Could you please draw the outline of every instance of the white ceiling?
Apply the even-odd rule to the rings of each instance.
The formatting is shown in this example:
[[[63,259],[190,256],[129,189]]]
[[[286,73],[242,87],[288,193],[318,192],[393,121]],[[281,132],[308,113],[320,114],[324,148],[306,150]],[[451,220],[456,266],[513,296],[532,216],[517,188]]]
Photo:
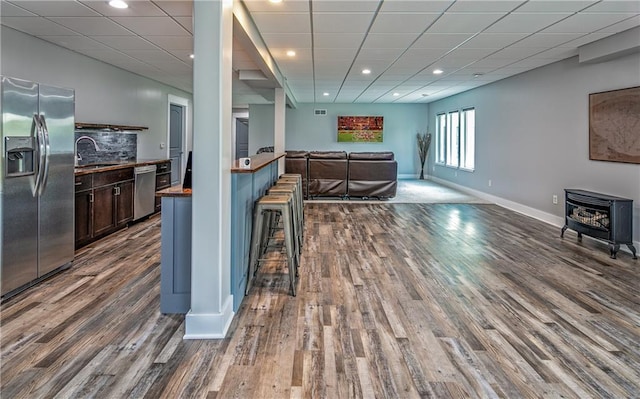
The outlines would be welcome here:
[[[243,0],[297,102],[377,103],[406,102],[429,102],[575,55],[579,46],[640,25],[640,1],[634,0],[518,0],[514,1],[450,0],[421,1],[413,0],[285,0],[277,5],[264,0]],[[124,69],[192,92],[192,0],[131,1],[127,10],[112,9],[105,1],[1,1],[1,24]],[[234,78],[234,104],[263,103],[272,100],[263,91]],[[235,71],[257,69],[254,49],[244,49],[234,40],[234,67]],[[286,57],[286,50],[296,50],[296,57]],[[444,71],[440,76],[432,74],[436,67]],[[365,68],[372,70],[368,76],[360,72]]]

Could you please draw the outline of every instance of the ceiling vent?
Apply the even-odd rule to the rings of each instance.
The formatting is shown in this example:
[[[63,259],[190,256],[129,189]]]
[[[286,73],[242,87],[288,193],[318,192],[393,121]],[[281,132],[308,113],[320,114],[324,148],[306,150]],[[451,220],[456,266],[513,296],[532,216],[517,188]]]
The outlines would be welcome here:
[[[314,115],[319,116],[326,116],[327,114],[327,110],[325,109],[315,109],[314,111]]]

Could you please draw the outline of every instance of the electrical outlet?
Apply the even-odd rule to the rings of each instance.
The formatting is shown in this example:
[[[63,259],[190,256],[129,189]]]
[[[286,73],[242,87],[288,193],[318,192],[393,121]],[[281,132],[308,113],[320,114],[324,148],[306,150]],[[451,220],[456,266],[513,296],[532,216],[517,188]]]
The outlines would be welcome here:
[[[164,149],[165,148],[165,144],[166,143],[162,142],[160,144],[160,149]]]
[[[492,185],[492,181],[490,178],[488,181],[488,186],[491,187]]]
[[[558,204],[558,196],[554,194],[552,198],[553,205],[554,204]]]
[[[454,171],[454,176],[457,177],[458,175],[457,170],[455,173]]]

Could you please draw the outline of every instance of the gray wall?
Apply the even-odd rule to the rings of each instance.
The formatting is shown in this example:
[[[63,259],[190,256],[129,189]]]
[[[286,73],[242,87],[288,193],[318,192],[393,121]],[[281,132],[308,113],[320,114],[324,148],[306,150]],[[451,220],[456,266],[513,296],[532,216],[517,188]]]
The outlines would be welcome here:
[[[348,152],[355,151],[393,151],[398,162],[398,175],[415,175],[419,173],[419,161],[416,144],[416,133],[426,131],[428,122],[428,105],[424,104],[299,104],[297,109],[286,109],[286,138],[285,147],[289,150],[343,150]],[[337,143],[337,119],[338,115],[384,116],[383,143]],[[262,146],[273,145],[273,106],[265,105],[250,106],[249,117],[250,136],[249,140],[250,154]],[[327,109],[327,115],[323,116],[314,115],[314,109]]]
[[[0,71],[3,75],[75,89],[76,99],[76,122],[120,124],[146,126],[150,129],[138,134],[138,157],[142,159],[167,158],[167,149],[160,149],[160,143],[167,142],[168,93],[192,101],[192,95],[174,88],[123,70],[3,26],[1,27],[1,60]]]
[[[588,94],[592,93],[640,85],[640,55],[637,54],[598,64],[579,64],[577,57],[562,61],[430,104],[429,119],[435,127],[435,114],[453,109],[471,106],[476,108],[476,170],[471,173],[452,169],[434,165],[430,155],[430,171],[435,177],[535,209],[549,215],[548,220],[559,224],[564,211],[564,188],[580,188],[634,199],[634,241],[640,237],[640,165],[595,161],[589,160],[588,141],[589,136],[588,109]],[[552,203],[554,193],[560,197],[557,206]],[[492,179],[492,187],[488,186],[488,179]]]

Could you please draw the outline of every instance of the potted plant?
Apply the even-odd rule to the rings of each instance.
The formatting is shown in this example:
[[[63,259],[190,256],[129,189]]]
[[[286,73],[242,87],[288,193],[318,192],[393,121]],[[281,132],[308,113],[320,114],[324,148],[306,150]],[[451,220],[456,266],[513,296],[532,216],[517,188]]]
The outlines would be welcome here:
[[[418,149],[418,153],[420,158],[421,166],[421,170],[419,179],[424,180],[424,166],[428,156],[428,153],[431,141],[431,134],[427,133],[422,134],[418,132],[416,136],[417,138]]]

